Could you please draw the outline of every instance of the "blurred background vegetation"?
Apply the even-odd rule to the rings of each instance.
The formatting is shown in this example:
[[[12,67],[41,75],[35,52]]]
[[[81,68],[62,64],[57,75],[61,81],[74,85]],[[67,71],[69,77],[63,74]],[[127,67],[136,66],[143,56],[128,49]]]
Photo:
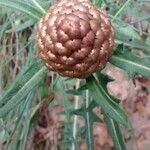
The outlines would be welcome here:
[[[116,149],[109,134],[100,109],[98,104],[94,102],[89,94],[86,90],[85,82],[78,79],[73,79],[62,77],[55,73],[48,71],[43,65],[37,54],[35,42],[36,26],[39,19],[55,1],[47,0],[0,0],[0,150],[35,150],[76,149],[87,150],[85,149],[105,150],[109,150]],[[101,7],[109,13],[116,32],[116,45],[114,54],[104,71],[107,75],[111,77],[114,81],[106,79],[103,75],[99,74],[97,76],[107,80],[102,87],[106,90],[106,84],[111,81],[108,87],[109,93],[119,99],[129,116],[129,123],[128,127],[121,127],[125,142],[128,150],[149,150],[150,142],[150,113],[149,109],[150,103],[150,79],[149,81],[150,74],[150,0],[93,0],[92,2],[99,7]],[[119,150],[125,150],[124,145],[120,137],[121,132],[115,129],[120,129],[117,125],[113,131],[117,131],[115,139]],[[88,111],[85,111],[85,106],[87,109],[87,104],[85,100],[89,99]],[[114,98],[106,92],[104,97]],[[111,120],[106,119],[107,124],[111,125]],[[87,117],[88,113],[92,116]],[[80,115],[75,117],[74,114]],[[88,84],[88,86],[93,86]]]

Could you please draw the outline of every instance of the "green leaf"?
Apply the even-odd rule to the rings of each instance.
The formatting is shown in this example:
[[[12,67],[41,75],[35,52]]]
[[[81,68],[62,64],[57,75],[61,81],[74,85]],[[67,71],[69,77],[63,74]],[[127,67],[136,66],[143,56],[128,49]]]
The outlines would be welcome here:
[[[114,25],[116,26],[116,35],[117,39],[129,39],[126,37],[130,37],[132,39],[140,39],[140,38],[139,34],[131,27],[129,26],[119,27],[118,25]],[[122,38],[121,35],[124,35]]]
[[[83,95],[85,90],[87,89],[87,88],[86,84],[85,84],[81,86],[77,89],[75,89],[67,90],[66,93],[76,95]]]
[[[23,30],[29,27],[30,27],[35,24],[35,20],[29,19],[31,20],[24,21],[23,23],[15,24],[13,31],[14,32],[22,31]],[[12,28],[11,30],[7,30],[7,32],[12,32]]]
[[[72,108],[71,102],[68,99],[68,95],[65,90],[65,82],[64,82],[65,80],[63,79],[66,79],[60,76],[56,84],[56,91],[59,91],[59,95],[60,94],[62,98],[61,103],[64,109],[64,113],[66,118],[66,124],[64,129],[63,130],[63,134],[64,136],[62,141],[61,142],[66,149],[71,146],[75,148],[77,147],[77,141],[78,140],[74,139],[73,134],[73,126],[70,113],[72,111],[70,111]]]
[[[132,26],[127,26],[125,23],[124,27],[121,27],[115,24],[113,24],[114,28],[115,28],[116,38],[116,43],[118,44],[122,44],[126,46],[129,46],[133,48],[136,48],[146,50],[144,51],[150,53],[150,44],[148,42],[144,41],[141,40],[141,38],[138,33],[134,30]]]
[[[128,72],[129,76],[131,77],[135,75],[136,74],[140,74],[147,77],[150,77],[150,57],[144,56],[138,56],[129,51],[122,52],[118,50],[114,53],[114,54],[110,60],[110,64],[111,63],[116,66]]]
[[[84,107],[80,107],[82,108],[76,109],[71,111],[71,115],[74,115],[83,116],[85,112],[84,111]]]
[[[100,105],[104,113],[106,114],[110,117],[115,120],[119,123],[123,124],[127,124],[127,116],[123,109],[118,105],[112,97],[113,96],[110,96],[103,86],[97,81],[93,75],[89,77],[88,77],[86,81],[87,81],[87,84],[90,92],[96,102],[96,103]]]
[[[25,66],[23,67],[21,71],[15,79],[8,87],[9,88],[5,89],[5,92],[1,95],[0,100],[0,107],[4,106],[12,97],[14,95],[21,89],[19,88],[22,88],[26,83],[27,82],[33,77],[36,73],[37,72],[43,67],[43,64],[37,59],[33,59],[32,57],[32,62],[29,62],[28,64],[28,60]]]
[[[24,102],[25,103],[22,103],[21,107],[20,105],[20,110],[18,115],[14,117],[18,118],[17,119],[15,123],[15,126],[13,130],[10,135],[9,139],[7,141],[6,148],[7,150],[9,146],[11,141],[13,141],[13,136],[16,136],[14,135],[16,131],[17,132],[19,128],[22,128],[21,124],[22,126],[24,123],[24,119],[25,115],[27,115],[28,110],[29,112],[30,105],[32,102],[33,96],[34,96],[32,92],[30,92],[27,96]]]
[[[1,40],[4,33],[5,33],[9,25],[9,19],[7,17],[6,18],[4,14],[2,17],[1,15],[1,20],[3,21],[3,25],[1,26],[0,27],[0,38]],[[1,51],[1,50],[0,49],[0,51]]]
[[[45,76],[47,71],[46,67],[41,67],[38,71],[30,74],[30,71],[32,70],[27,70],[27,74],[22,74],[26,76],[28,80],[25,79],[25,82],[23,82],[23,85],[19,86],[17,83],[15,84],[9,89],[8,90],[5,94],[5,95],[0,98],[0,103],[2,106],[0,110],[0,117],[3,117],[10,111],[15,108],[15,106],[19,104],[24,97],[34,88],[35,88],[35,86],[43,80]]]
[[[103,0],[92,0],[92,3],[95,5],[100,7],[102,4]]]
[[[117,122],[112,119],[106,115],[105,118],[106,123],[109,131],[111,135],[113,142],[115,146],[115,149],[118,150],[126,150],[126,148],[124,140],[121,132],[120,127]]]
[[[9,7],[15,10],[19,10],[19,11],[23,12],[28,15],[35,20],[37,20],[44,14],[40,13],[42,12],[40,11],[32,5],[29,4],[28,1],[18,0],[12,0],[14,1],[10,0],[0,0],[0,6],[4,6]]]
[[[91,110],[92,110],[97,106],[99,105],[93,100],[92,99],[91,103],[90,103],[88,108],[86,109]]]

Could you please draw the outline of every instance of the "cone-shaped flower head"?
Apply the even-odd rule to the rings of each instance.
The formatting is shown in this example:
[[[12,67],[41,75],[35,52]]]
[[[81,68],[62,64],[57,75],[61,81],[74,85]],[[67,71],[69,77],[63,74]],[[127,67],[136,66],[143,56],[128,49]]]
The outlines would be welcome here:
[[[38,50],[40,56],[44,61],[47,67],[51,70],[55,71],[64,76],[74,77],[81,78],[85,78],[91,74],[99,69],[103,69],[103,68],[112,54],[114,42],[114,32],[108,16],[105,11],[99,9],[90,2],[86,0],[63,0],[56,4],[51,6],[47,13],[42,17],[38,25],[37,34],[37,40],[36,38]]]

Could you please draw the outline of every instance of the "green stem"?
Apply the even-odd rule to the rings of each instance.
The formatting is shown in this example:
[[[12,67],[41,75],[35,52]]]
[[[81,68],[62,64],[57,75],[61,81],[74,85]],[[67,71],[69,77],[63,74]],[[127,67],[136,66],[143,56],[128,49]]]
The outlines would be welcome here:
[[[73,137],[75,141],[76,139],[77,129],[78,117],[76,114],[73,121]],[[74,108],[75,110],[79,108],[79,96],[75,96],[75,101]],[[78,89],[80,85],[80,81],[78,78],[76,85],[76,89]],[[75,150],[76,148],[76,144],[74,143],[72,143],[72,150]]]
[[[86,135],[87,145],[87,149],[90,150],[94,150],[93,142],[94,144],[93,135],[93,121],[91,120],[90,113],[91,112],[87,111],[90,103],[89,93],[88,89],[86,92],[86,103],[85,101],[86,109],[86,121],[85,119],[87,128]]]

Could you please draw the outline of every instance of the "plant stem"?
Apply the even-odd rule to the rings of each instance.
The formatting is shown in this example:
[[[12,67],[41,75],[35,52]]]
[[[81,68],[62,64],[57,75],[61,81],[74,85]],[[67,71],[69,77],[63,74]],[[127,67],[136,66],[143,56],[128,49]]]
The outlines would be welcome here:
[[[77,125],[78,117],[76,114],[73,121],[73,138],[76,139],[77,129]],[[75,98],[74,109],[78,109],[79,107],[79,96],[75,96]],[[76,89],[78,89],[80,85],[80,79],[78,79],[76,83]],[[72,150],[75,150],[76,146],[75,143],[72,143]]]
[[[86,94],[86,104],[85,102],[86,108],[86,121],[87,131],[86,132],[87,136],[86,134],[87,145],[87,149],[89,150],[93,150],[94,149],[93,144],[94,143],[93,138],[93,122],[91,121],[90,112],[88,111],[87,110],[89,106],[90,102],[89,96],[89,92],[87,89]]]

